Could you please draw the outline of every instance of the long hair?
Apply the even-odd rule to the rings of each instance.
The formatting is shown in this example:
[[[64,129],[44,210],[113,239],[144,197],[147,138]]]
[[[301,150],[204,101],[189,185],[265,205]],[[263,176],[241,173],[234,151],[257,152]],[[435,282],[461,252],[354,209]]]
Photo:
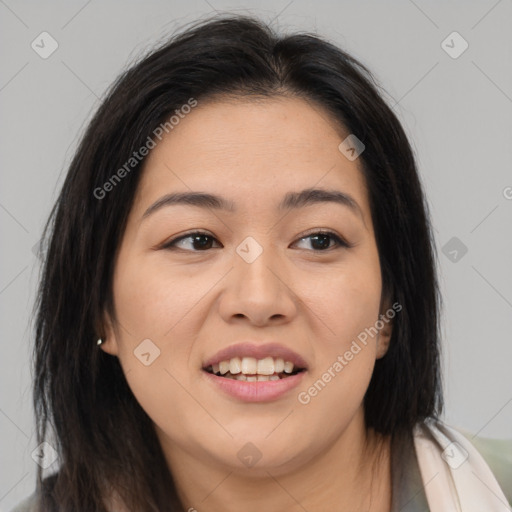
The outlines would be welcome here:
[[[442,406],[439,365],[439,300],[432,236],[425,199],[410,144],[396,116],[383,99],[372,74],[358,61],[326,40],[306,33],[279,36],[260,20],[245,16],[225,15],[194,23],[125,71],[112,86],[88,126],[71,163],[59,197],[45,226],[44,237],[46,250],[36,305],[34,402],[38,442],[48,441],[59,454],[59,471],[46,479],[39,467],[36,488],[42,498],[41,510],[105,512],[104,498],[113,489],[131,511],[176,511],[183,510],[151,421],[131,392],[118,360],[97,348],[105,310],[115,319],[112,291],[114,263],[145,160],[138,160],[106,196],[98,193],[165,120],[193,97],[197,102],[234,95],[249,98],[298,97],[320,106],[366,145],[359,161],[367,185],[382,273],[384,295],[403,307],[395,319],[388,354],[377,362],[364,401],[366,427],[386,435],[410,434],[416,422],[438,415]]]

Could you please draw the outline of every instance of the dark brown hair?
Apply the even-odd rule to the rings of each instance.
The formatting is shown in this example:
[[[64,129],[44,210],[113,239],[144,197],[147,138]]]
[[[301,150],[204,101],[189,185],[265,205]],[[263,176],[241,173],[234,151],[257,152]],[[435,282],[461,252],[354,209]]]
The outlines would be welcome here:
[[[39,468],[37,489],[42,497],[41,510],[105,512],[104,498],[113,487],[131,511],[163,512],[183,510],[150,419],[137,402],[126,381],[118,360],[97,348],[105,310],[115,319],[112,296],[112,275],[116,256],[145,161],[141,160],[105,198],[95,194],[164,121],[191,98],[200,102],[221,95],[268,98],[278,95],[298,96],[321,107],[366,145],[359,159],[367,185],[382,270],[384,292],[403,307],[395,317],[389,352],[377,362],[364,402],[366,425],[385,435],[411,433],[416,422],[439,413],[441,406],[438,335],[439,300],[432,239],[425,201],[410,144],[392,109],[385,103],[370,72],[351,56],[322,38],[307,34],[280,36],[258,19],[228,15],[196,23],[132,66],[114,83],[88,127],[70,165],[63,187],[45,228],[46,252],[38,296],[34,356],[35,371],[34,402],[39,442],[48,441],[60,454],[59,472],[45,479]]]

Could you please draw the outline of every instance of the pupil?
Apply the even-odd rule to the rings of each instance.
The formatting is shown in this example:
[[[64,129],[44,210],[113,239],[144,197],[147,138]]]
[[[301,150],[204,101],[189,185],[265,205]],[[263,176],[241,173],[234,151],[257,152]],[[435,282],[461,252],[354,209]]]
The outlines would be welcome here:
[[[195,250],[196,249],[200,248],[198,249],[210,248],[212,240],[208,235],[199,235],[194,237],[194,242],[193,242]],[[199,243],[198,242],[201,238],[204,242],[206,238],[207,239],[206,243]]]
[[[325,234],[320,234],[318,235],[312,236],[312,243],[313,247],[322,249],[324,248],[328,248],[329,246],[329,242],[330,236]],[[324,240],[322,241],[324,242],[320,242],[319,246],[315,247],[315,242],[318,242],[319,238]]]

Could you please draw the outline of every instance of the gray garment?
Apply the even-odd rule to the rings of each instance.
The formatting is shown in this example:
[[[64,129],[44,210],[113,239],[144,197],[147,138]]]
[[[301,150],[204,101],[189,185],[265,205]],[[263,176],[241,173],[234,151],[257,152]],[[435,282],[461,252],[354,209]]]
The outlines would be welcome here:
[[[428,504],[412,438],[405,440],[393,447],[391,463],[392,479],[392,503],[391,512],[429,512]],[[512,440],[497,440],[471,437],[472,435],[459,429],[472,443],[479,451],[493,472],[504,493],[512,505]],[[17,505],[11,512],[38,512],[36,508],[36,496],[35,492]]]
[[[416,454],[413,438],[402,439],[397,445],[392,447],[391,464],[392,486],[392,503],[390,512],[427,512],[429,509],[427,500]]]

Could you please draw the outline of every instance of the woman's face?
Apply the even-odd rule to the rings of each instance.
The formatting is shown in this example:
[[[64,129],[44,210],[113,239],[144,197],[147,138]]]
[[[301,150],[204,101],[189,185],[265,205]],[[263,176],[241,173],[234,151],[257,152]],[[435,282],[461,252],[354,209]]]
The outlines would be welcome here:
[[[190,457],[241,471],[257,462],[257,468],[274,469],[274,474],[300,466],[363,427],[362,402],[377,358],[385,353],[389,335],[386,328],[375,336],[367,334],[380,318],[381,273],[366,187],[357,159],[348,159],[338,147],[345,137],[323,110],[300,99],[273,99],[258,102],[236,101],[200,104],[179,122],[149,154],[117,258],[114,279],[114,302],[119,324],[114,328],[107,317],[107,339],[101,348],[119,358],[131,390],[152,421],[170,463],[179,464],[180,457]],[[171,194],[211,194],[215,199],[172,201]],[[311,190],[329,191],[331,200]],[[218,377],[212,372],[230,372]]]

